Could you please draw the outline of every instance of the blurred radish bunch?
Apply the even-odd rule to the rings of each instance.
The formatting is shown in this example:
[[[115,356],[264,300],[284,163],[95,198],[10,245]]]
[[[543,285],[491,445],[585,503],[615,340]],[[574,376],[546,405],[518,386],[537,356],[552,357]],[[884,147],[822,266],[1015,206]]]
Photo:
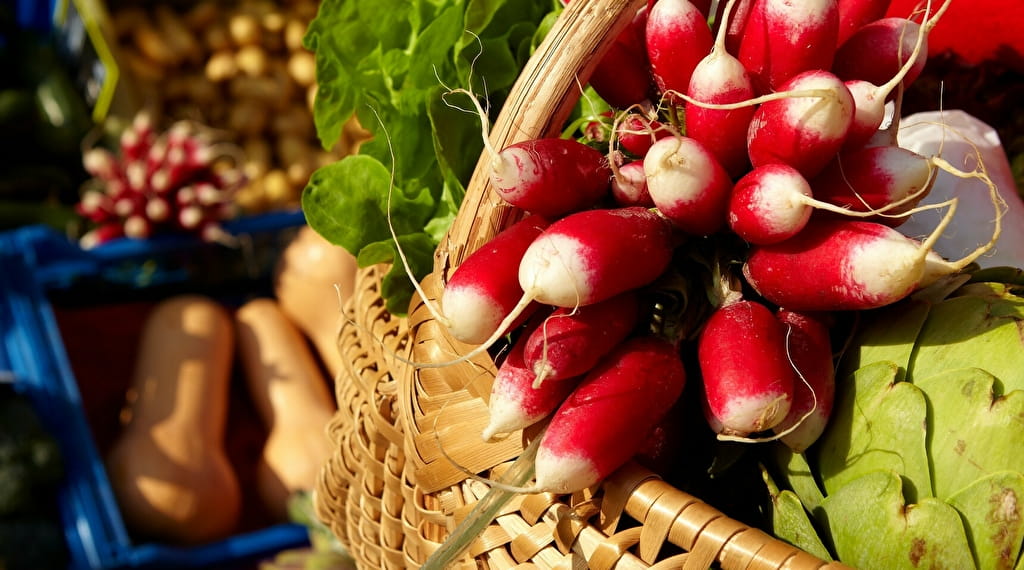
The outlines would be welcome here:
[[[83,152],[83,166],[92,177],[86,184],[76,211],[94,225],[80,239],[81,246],[88,249],[119,237],[146,238],[158,233],[174,232],[194,234],[207,241],[223,240],[226,236],[220,223],[235,216],[234,193],[245,184],[245,177],[238,165],[236,147],[216,141],[212,134],[199,125],[186,121],[176,122],[163,132],[157,132],[149,114],[140,113],[120,135],[117,150],[96,146]]]

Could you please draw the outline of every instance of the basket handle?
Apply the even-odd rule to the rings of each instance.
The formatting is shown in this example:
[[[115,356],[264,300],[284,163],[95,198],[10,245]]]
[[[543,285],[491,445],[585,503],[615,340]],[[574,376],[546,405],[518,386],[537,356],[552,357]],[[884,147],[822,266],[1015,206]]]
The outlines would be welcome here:
[[[530,58],[512,88],[490,132],[491,145],[499,149],[519,141],[555,135],[561,131],[597,63],[646,0],[573,0],[568,4],[536,51]],[[470,254],[502,230],[522,217],[522,212],[505,202],[492,191],[489,179],[490,157],[484,152],[481,156],[472,175],[462,204],[448,232],[435,251],[434,271],[446,282],[449,275]]]

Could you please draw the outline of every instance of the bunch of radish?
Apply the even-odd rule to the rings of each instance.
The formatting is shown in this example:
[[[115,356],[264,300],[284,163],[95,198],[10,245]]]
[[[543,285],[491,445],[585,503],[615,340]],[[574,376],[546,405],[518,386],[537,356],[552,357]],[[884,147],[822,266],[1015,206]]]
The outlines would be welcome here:
[[[940,278],[963,270],[992,246],[1001,229],[996,215],[992,240],[959,260],[944,260],[929,248],[955,215],[956,200],[941,204],[946,218],[933,235],[911,240],[893,229],[914,212],[938,169],[987,180],[984,164],[964,173],[936,157],[923,156],[897,146],[892,125],[899,121],[899,89],[916,78],[925,63],[927,34],[950,1],[898,18],[885,18],[887,0],[731,0],[727,2],[652,0],[639,10],[598,67],[590,85],[614,110],[584,130],[602,135],[529,140],[501,149],[488,148],[492,187],[501,198],[529,215],[472,254],[450,277],[434,315],[460,341],[479,345],[474,354],[508,338],[490,400],[491,422],[483,435],[486,440],[546,421],[536,460],[536,483],[526,491],[573,492],[595,484],[636,454],[684,391],[688,370],[697,371],[707,424],[722,438],[755,442],[778,438],[800,453],[813,443],[828,420],[834,388],[830,319],[838,312],[869,310],[891,304]],[[679,314],[661,314],[652,301],[680,277],[690,285]],[[666,319],[691,326],[654,327]]]
[[[94,226],[80,238],[81,246],[88,249],[116,238],[146,238],[158,233],[174,232],[194,234],[207,241],[221,241],[227,237],[220,223],[235,216],[234,193],[245,184],[245,177],[238,165],[238,153],[233,146],[216,142],[208,131],[188,121],[177,122],[163,132],[157,132],[149,113],[137,114],[132,122],[120,135],[116,152],[101,146],[89,148],[83,152],[83,166],[92,177],[86,184],[76,210]]]

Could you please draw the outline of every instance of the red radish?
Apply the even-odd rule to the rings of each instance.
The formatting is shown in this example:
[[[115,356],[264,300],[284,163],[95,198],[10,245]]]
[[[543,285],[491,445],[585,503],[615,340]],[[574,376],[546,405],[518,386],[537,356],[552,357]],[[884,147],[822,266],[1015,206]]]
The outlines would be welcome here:
[[[686,110],[686,131],[688,136],[700,142],[713,154],[732,177],[736,177],[748,168],[749,164],[746,145],[746,136],[755,108],[751,106],[728,110],[719,110],[690,104]],[[712,51],[698,63],[691,76],[687,91],[688,97],[708,103],[734,103],[749,100],[755,96],[752,80],[746,69],[738,59],[727,52],[725,42],[727,26],[723,25],[719,28]],[[722,16],[728,19],[736,0],[730,0]]]
[[[765,305],[753,301],[740,299],[727,301],[713,312],[706,322],[698,340],[698,358],[703,384],[705,411],[711,428],[720,435],[745,436],[772,428],[785,418],[789,410],[793,396],[795,374],[786,356],[785,334],[782,325]]]
[[[640,207],[589,210],[569,215],[551,224],[526,250],[519,265],[519,283],[528,298],[557,307],[575,307],[595,303],[650,283],[666,269],[671,259],[674,244],[671,223],[656,212]]]
[[[776,243],[792,237],[806,225],[811,216],[814,202],[811,187],[804,177],[792,167],[782,164],[770,164],[753,169],[737,181],[730,196],[728,221],[732,231],[749,243],[758,244]]]
[[[923,70],[927,59],[927,33],[930,28],[930,23],[923,26],[907,18],[887,17],[869,23],[863,26],[847,39],[836,51],[831,71],[844,80],[862,80],[877,85],[883,85],[900,72],[901,67],[909,61],[913,62],[903,78],[903,85],[909,85],[914,82]],[[920,40],[922,45],[919,50],[915,50],[915,46],[918,42],[918,36],[923,33],[925,37]]]
[[[572,493],[594,485],[620,467],[641,450],[652,430],[681,395],[686,379],[685,370],[676,345],[658,337],[635,337],[620,345],[592,370],[553,415],[540,443],[535,462],[536,483],[530,492]]]
[[[536,374],[524,359],[524,349],[527,343],[527,336],[522,336],[513,344],[508,355],[499,368],[493,382],[488,402],[489,422],[482,432],[482,438],[486,441],[490,441],[499,434],[508,434],[535,424],[555,411],[580,380],[567,378],[560,382],[545,382],[539,385],[535,385]]]
[[[82,249],[88,250],[113,240],[124,236],[124,229],[123,224],[116,222],[111,222],[102,224],[84,234],[79,240],[79,244]]]
[[[781,93],[805,91],[820,94],[804,96],[795,94],[767,101],[756,109],[748,134],[748,151],[751,163],[755,167],[773,163],[784,163],[793,167],[809,178],[819,173],[841,148],[853,120],[854,102],[849,90],[838,77],[826,71],[812,70],[800,74],[780,86]]]
[[[831,67],[835,53],[839,19],[836,0],[754,0],[744,27],[744,32],[737,56],[749,72],[759,94],[781,89],[784,84],[800,73],[811,70],[827,70]]]
[[[519,262],[518,278],[522,296],[491,336],[474,349],[449,362],[424,364],[411,363],[423,367],[441,367],[468,360],[486,350],[513,326],[535,302],[556,307],[576,308],[596,303],[651,283],[667,269],[671,261],[675,244],[672,224],[657,212],[643,207],[586,210],[569,215],[554,222],[529,245]]]
[[[506,316],[510,313],[523,294],[517,280],[518,263],[529,246],[548,226],[549,222],[541,216],[531,215],[498,234],[486,244],[466,258],[451,276],[441,296],[442,316],[438,319],[455,339],[472,344],[481,343],[492,335]]]
[[[837,46],[842,44],[855,32],[864,25],[884,17],[892,0],[837,0],[839,20],[837,42]]]
[[[927,33],[921,33],[916,36],[913,51],[898,72],[884,83],[876,85],[868,81],[857,79],[846,80],[845,84],[850,91],[855,105],[854,118],[844,144],[845,149],[859,148],[865,145],[878,131],[886,116],[886,102],[911,71],[916,63],[918,54],[923,50]],[[933,18],[937,20],[948,6],[951,0],[947,0]],[[924,18],[928,18],[931,2],[928,0]]]
[[[815,197],[823,201],[856,211],[862,211],[886,209],[885,214],[870,219],[895,227],[907,220],[904,214],[926,196],[934,179],[935,168],[932,160],[899,146],[884,145],[839,154],[820,174],[810,181]]]
[[[785,327],[789,357],[798,374],[794,388],[794,397],[788,415],[772,429],[781,436],[782,442],[795,452],[801,453],[813,444],[825,429],[832,410],[835,388],[835,374],[829,330],[823,320],[824,316],[787,310],[778,310],[775,315]]]
[[[672,131],[657,120],[649,119],[638,113],[629,113],[620,121],[616,123],[614,130],[614,136],[619,147],[638,157],[644,157],[655,141],[674,135]]]
[[[728,52],[734,54],[739,53],[740,45],[743,38],[747,21],[754,0],[736,0],[735,6],[733,7],[731,16],[726,20],[724,13],[728,3],[724,1],[719,0],[716,7],[715,22],[716,26],[726,25],[726,29],[725,44]]]
[[[611,182],[611,190],[612,196],[616,203],[622,206],[632,206],[655,207],[647,186],[647,181],[642,160],[637,160],[623,165],[617,168],[617,173]]]
[[[1001,231],[1000,220],[996,218],[992,240],[958,261],[946,261],[932,251],[931,247],[948,225],[955,211],[955,201],[949,201],[949,209],[941,222],[924,242],[914,240],[883,224],[856,220],[812,219],[802,231],[792,238],[777,244],[753,247],[743,267],[743,273],[748,283],[769,302],[791,310],[806,311],[867,310],[891,304],[941,277],[961,270],[990,249]]]
[[[705,16],[690,0],[658,0],[649,11],[646,29],[646,42],[651,71],[657,87],[663,94],[667,92],[685,92],[689,84],[691,74],[697,63],[709,53],[713,43],[712,35]]]
[[[490,179],[496,192],[507,202],[525,211],[553,218],[591,206],[608,194],[610,181],[612,175],[604,155],[599,151],[572,139],[544,138],[524,141],[510,145],[494,155]]]
[[[536,376],[536,382],[540,385],[582,375],[594,367],[599,360],[625,339],[634,328],[639,318],[639,300],[632,290],[603,301],[575,308],[558,308],[528,335],[525,345],[524,360]]]
[[[645,41],[645,30],[647,19],[647,6],[642,6],[631,21],[615,40],[591,74],[590,84],[602,99],[614,108],[625,108],[642,102],[648,99],[652,87]]]
[[[710,235],[722,229],[726,223],[726,214],[732,181],[728,174],[710,151],[697,141],[688,137],[673,137],[660,140],[653,145],[644,159],[644,169],[646,173],[649,193],[659,211],[685,233],[693,235]]]

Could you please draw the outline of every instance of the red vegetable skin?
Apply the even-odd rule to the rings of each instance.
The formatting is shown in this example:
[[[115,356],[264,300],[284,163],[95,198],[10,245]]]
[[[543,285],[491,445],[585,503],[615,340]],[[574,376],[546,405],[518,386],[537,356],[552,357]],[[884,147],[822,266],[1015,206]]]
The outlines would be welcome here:
[[[572,139],[544,138],[519,142],[502,149],[492,163],[491,181],[497,194],[508,203],[528,212],[554,218],[589,207],[608,194],[611,177],[611,172],[604,155],[595,149]]]
[[[780,86],[779,91],[819,90],[824,95],[796,96],[764,102],[755,112],[748,134],[747,144],[751,164],[755,167],[773,163],[787,164],[795,168],[807,178],[817,175],[842,147],[853,120],[854,102],[848,89],[838,77],[826,71],[812,70],[800,74]]]
[[[820,315],[779,309],[775,315],[787,330],[787,343],[789,356],[799,375],[794,384],[794,397],[788,415],[772,429],[779,435],[799,423],[794,429],[780,438],[782,442],[795,452],[801,453],[811,446],[823,432],[831,415],[835,390],[835,373],[828,327]]]
[[[522,336],[513,344],[507,357],[502,363],[494,379],[488,404],[489,422],[481,434],[484,441],[489,441],[499,434],[506,434],[529,427],[551,414],[566,398],[581,378],[566,378],[560,382],[544,382],[534,387],[536,375],[531,366],[523,359],[527,336]]]
[[[797,170],[785,164],[769,164],[753,169],[737,181],[730,196],[729,211],[729,225],[731,230],[749,243],[762,244],[778,243],[795,235],[808,223],[813,211],[811,186]]]
[[[624,464],[642,448],[652,430],[681,395],[686,379],[685,371],[676,346],[668,341],[653,337],[635,337],[622,344],[596,367],[570,395],[554,414],[542,438],[536,459],[536,487],[540,492],[571,493],[594,485]]]
[[[524,359],[530,369],[543,380],[542,384],[575,377],[584,374],[594,367],[600,359],[622,342],[634,328],[639,318],[639,301],[635,292],[628,291],[604,301],[574,309],[566,308],[557,309],[528,335],[525,344]]]
[[[704,388],[706,416],[715,433],[743,436],[769,429],[778,424],[788,413],[793,396],[795,374],[786,357],[785,335],[781,324],[766,306],[749,300],[739,300],[722,305],[710,316],[698,340],[698,359]]]
[[[656,86],[664,96],[669,91],[685,93],[689,85],[691,75],[698,62],[710,52],[713,42],[712,35],[705,16],[690,0],[659,0],[650,8],[646,28],[646,41],[648,58]],[[668,100],[680,103],[669,96]]]
[[[887,17],[865,25],[848,38],[836,51],[831,71],[845,81],[854,80],[863,80],[878,86],[886,83],[899,72],[904,63],[911,61],[922,25],[906,18]],[[926,62],[929,39],[926,35],[922,40],[922,47],[903,79],[904,87],[913,83],[923,70]]]
[[[483,342],[495,332],[501,322],[513,309],[523,294],[517,280],[518,263],[529,246],[550,224],[546,219],[537,215],[531,215],[498,234],[487,243],[467,257],[451,276],[441,296],[441,308],[448,331],[456,339],[464,343],[477,344]]]
[[[599,95],[613,107],[622,109],[647,100],[652,90],[652,80],[650,74],[645,41],[645,31],[647,19],[647,6],[642,6],[632,20],[616,39],[591,74],[590,84]]]
[[[653,145],[644,159],[644,169],[647,176],[648,191],[658,210],[683,232],[693,235],[709,235],[717,232],[726,226],[728,202],[732,184],[729,174],[710,151],[697,141],[688,137],[673,137],[660,140]]]
[[[519,283],[527,298],[558,307],[577,307],[601,301],[652,282],[667,268],[672,256],[674,241],[671,223],[656,212],[640,207],[589,210],[572,214],[553,223],[528,248],[519,266]]]
[[[932,179],[932,166],[929,159],[912,151],[893,145],[883,145],[839,154],[810,184],[816,198],[855,211],[875,210],[901,201],[901,205],[888,210],[882,215],[871,217],[873,221],[896,227],[908,219],[898,215],[912,208],[927,195]]]
[[[953,273],[961,265],[947,262],[917,242],[884,225],[871,222],[843,219],[835,220],[813,219],[796,236],[777,244],[753,247],[743,267],[743,273],[747,281],[761,296],[776,305],[800,311],[865,310],[883,306],[904,298],[918,287],[932,282],[941,275]]]
[[[642,159],[622,165],[618,168],[618,172],[611,184],[612,199],[620,206],[631,206],[654,207],[654,203],[650,196]]]
[[[827,70],[831,67],[836,48],[839,18],[836,0],[754,0],[744,27],[744,32],[737,56],[751,75],[755,87],[761,94],[780,89],[782,85],[800,73],[811,70]]]
[[[732,177],[737,177],[749,167],[746,143],[746,137],[754,112],[754,106],[747,106],[729,110],[713,109],[690,103],[686,110],[686,134],[706,147]],[[751,77],[741,62],[726,50],[726,26],[719,28],[712,51],[697,64],[691,76],[686,95],[697,101],[717,104],[742,102],[756,97]],[[731,13],[723,13],[723,17],[732,17]]]
[[[837,46],[842,44],[847,39],[859,28],[886,15],[891,0],[837,0],[838,16],[839,22],[838,27]],[[914,0],[915,5],[920,0]]]

